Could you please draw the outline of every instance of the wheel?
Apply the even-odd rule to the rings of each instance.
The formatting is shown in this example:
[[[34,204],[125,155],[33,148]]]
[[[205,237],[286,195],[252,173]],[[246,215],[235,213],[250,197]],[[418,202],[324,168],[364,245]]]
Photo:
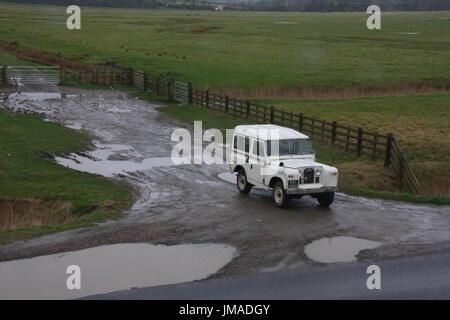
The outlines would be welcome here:
[[[244,170],[242,170],[238,173],[237,180],[237,185],[239,192],[246,194],[250,192],[252,188],[252,184],[248,183],[246,175]]]
[[[282,182],[276,182],[273,187],[273,200],[276,206],[282,208],[287,206],[289,199],[284,189]]]
[[[317,195],[317,199],[319,203],[319,205],[323,207],[327,207],[332,204],[332,203],[334,200],[334,192],[328,192],[320,194]]]

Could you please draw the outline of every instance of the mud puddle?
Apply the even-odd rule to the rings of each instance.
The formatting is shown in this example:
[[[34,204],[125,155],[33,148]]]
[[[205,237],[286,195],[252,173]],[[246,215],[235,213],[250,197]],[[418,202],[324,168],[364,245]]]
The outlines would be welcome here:
[[[62,253],[0,263],[0,299],[70,299],[128,289],[135,287],[145,287],[179,283],[203,279],[215,273],[231,261],[236,255],[237,250],[231,246],[223,244],[188,244],[169,246],[144,243],[128,243],[101,246],[82,250]],[[66,284],[73,271],[66,273],[68,266],[77,265],[80,269],[80,289],[68,290]]]
[[[323,238],[314,241],[305,246],[304,253],[312,260],[324,263],[348,262],[357,260],[356,255],[362,250],[378,248],[382,244],[379,242],[356,238],[352,237],[338,236],[339,237]]]
[[[16,93],[9,94],[8,99],[12,101],[21,101],[19,100],[28,101],[41,102],[46,100],[55,99],[61,99],[67,97],[76,97],[76,95],[64,95],[64,93],[46,92],[16,92]]]
[[[68,158],[59,157],[55,157],[55,161],[59,164],[75,170],[97,174],[107,177],[112,177],[115,175],[126,175],[131,172],[142,171],[155,167],[170,166],[175,165],[172,161],[170,157],[160,157],[131,160],[128,160],[130,156],[137,158],[142,156],[131,147],[126,145],[114,144],[96,144],[97,149],[86,153],[86,156],[73,153]]]

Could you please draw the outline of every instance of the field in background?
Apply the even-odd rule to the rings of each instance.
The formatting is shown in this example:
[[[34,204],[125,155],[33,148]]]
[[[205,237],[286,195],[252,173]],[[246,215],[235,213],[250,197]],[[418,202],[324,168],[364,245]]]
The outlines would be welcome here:
[[[222,12],[171,10],[146,10],[99,8],[82,8],[82,31],[69,31],[65,26],[66,15],[64,7],[21,5],[0,3],[0,41],[52,52],[66,58],[86,63],[114,63],[156,73],[162,73],[206,87],[221,88],[283,88],[312,87],[385,86],[424,83],[448,87],[450,64],[450,34],[444,31],[450,28],[450,12],[412,12],[382,13],[382,30],[372,32],[366,28],[367,13],[292,13],[260,12]]]

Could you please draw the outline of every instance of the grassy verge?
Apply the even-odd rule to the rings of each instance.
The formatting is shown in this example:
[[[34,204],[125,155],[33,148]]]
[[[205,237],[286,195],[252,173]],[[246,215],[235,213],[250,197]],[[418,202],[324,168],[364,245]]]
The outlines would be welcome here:
[[[422,195],[415,195],[399,192],[396,184],[395,177],[390,169],[386,169],[379,163],[366,158],[360,158],[333,148],[323,146],[319,144],[315,144],[316,156],[318,161],[331,164],[339,168],[340,172],[340,182],[339,187],[341,191],[351,194],[386,199],[423,203],[446,204],[450,204],[450,196],[443,196],[437,197]],[[203,120],[203,128],[220,128],[218,129],[232,128],[238,124],[243,124],[243,122],[228,116],[207,110],[198,106],[186,105],[171,105],[158,108],[158,110],[169,116],[186,123],[191,123],[195,120]]]
[[[0,231],[0,243],[33,237],[74,228],[90,226],[95,222],[118,217],[131,201],[131,196],[126,186],[102,177],[69,169],[59,165],[50,159],[52,154],[65,154],[86,148],[90,140],[87,135],[61,126],[55,123],[45,122],[38,118],[30,115],[17,115],[0,110],[0,194],[3,201],[15,201],[34,200],[49,208],[56,203],[67,203],[70,207],[70,218],[68,223],[49,225],[44,225],[39,222],[19,224],[13,230]],[[20,221],[22,217],[15,217],[26,213],[22,210],[9,212],[15,221]]]

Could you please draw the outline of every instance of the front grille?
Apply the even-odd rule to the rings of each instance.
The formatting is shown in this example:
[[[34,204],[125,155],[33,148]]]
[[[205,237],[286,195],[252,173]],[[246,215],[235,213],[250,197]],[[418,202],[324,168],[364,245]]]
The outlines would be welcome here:
[[[306,168],[304,171],[303,176],[303,180],[305,184],[310,183],[314,183],[314,173],[315,173],[313,168]]]

